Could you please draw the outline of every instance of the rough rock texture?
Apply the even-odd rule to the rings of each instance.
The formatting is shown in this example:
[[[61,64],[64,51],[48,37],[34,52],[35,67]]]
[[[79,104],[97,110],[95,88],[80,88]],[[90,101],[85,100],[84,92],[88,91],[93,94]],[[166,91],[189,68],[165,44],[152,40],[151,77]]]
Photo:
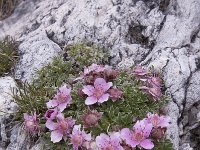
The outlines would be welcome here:
[[[16,111],[16,105],[12,100],[11,93],[13,88],[16,88],[16,85],[14,79],[10,77],[1,77],[0,80],[0,149],[8,144],[10,135],[10,128],[12,124],[12,115],[9,115]]]
[[[92,42],[108,49],[111,55],[110,59],[112,64],[118,64],[119,67],[128,67],[134,64],[140,63],[147,66],[153,65],[158,69],[162,69],[165,82],[165,88],[171,100],[167,108],[167,110],[172,119],[172,123],[168,131],[168,135],[174,144],[174,149],[186,150],[198,150],[200,143],[197,137],[200,135],[200,89],[199,85],[200,71],[200,14],[200,0],[75,0],[71,1],[67,0],[25,0],[16,8],[14,13],[8,18],[0,22],[0,38],[9,35],[14,36],[17,40],[21,42],[19,49],[21,54],[21,58],[16,70],[16,77],[25,80],[30,80],[34,74],[36,69],[40,68],[51,60],[51,58],[60,52],[63,45],[82,41],[87,41]]]

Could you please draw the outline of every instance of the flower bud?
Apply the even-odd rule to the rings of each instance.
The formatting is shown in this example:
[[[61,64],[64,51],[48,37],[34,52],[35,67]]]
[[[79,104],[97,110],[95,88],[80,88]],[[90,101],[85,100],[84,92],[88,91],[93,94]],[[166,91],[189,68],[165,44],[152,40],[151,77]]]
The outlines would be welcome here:
[[[86,128],[93,127],[97,125],[99,120],[100,120],[100,119],[102,115],[103,114],[96,111],[88,111],[87,114],[85,114],[81,116],[81,120],[83,121],[85,129]]]
[[[109,90],[108,93],[109,93],[112,100],[114,103],[117,99],[121,98],[121,97],[123,93],[122,91],[116,88],[113,88]]]

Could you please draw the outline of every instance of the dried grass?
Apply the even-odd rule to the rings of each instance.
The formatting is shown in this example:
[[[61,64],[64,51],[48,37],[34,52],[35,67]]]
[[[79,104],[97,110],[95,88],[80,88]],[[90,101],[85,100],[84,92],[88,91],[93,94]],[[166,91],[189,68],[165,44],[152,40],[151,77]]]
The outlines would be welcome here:
[[[0,20],[2,20],[10,16],[14,10],[15,7],[17,3],[17,0],[0,0]]]

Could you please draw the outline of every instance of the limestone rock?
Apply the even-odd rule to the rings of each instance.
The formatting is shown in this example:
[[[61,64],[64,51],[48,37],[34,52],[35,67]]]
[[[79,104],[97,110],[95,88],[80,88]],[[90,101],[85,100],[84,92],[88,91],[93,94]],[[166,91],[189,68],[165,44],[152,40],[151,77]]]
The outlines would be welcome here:
[[[13,101],[11,94],[12,94],[12,89],[17,87],[16,86],[14,79],[11,77],[1,77],[0,80],[0,128],[1,126],[0,131],[0,149],[2,146],[2,148],[6,146],[9,141],[10,132],[9,134],[10,127],[12,124],[12,118],[11,114],[16,111],[16,105]]]
[[[172,140],[175,149],[198,149],[200,143],[194,138],[200,134],[195,134],[193,130],[199,130],[200,121],[199,118],[200,103],[199,94],[200,89],[199,84],[200,52],[199,53],[200,45],[200,0],[100,0],[76,0],[72,1],[66,0],[27,0],[20,3],[16,8],[13,14],[7,19],[0,21],[0,38],[9,35],[14,36],[20,43],[19,50],[21,58],[16,68],[16,77],[20,79],[29,81],[35,74],[35,70],[40,68],[52,60],[50,59],[59,53],[63,45],[83,41],[89,41],[109,50],[111,57],[111,63],[120,67],[127,67],[139,63],[148,66],[154,65],[156,69],[162,70],[162,74],[165,81],[164,85],[171,100],[168,107],[168,112],[172,119],[172,123],[168,131],[168,135]],[[191,121],[192,118],[197,121]]]

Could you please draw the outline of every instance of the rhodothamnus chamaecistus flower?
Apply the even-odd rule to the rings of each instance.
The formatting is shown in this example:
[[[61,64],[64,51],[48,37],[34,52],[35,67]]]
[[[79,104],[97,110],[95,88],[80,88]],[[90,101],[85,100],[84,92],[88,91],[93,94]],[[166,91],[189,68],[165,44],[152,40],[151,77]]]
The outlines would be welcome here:
[[[88,95],[87,99],[85,100],[85,104],[87,105],[91,105],[96,103],[99,102],[97,103],[102,103],[106,101],[108,101],[109,97],[109,94],[107,93],[108,89],[112,86],[112,82],[108,82],[108,83],[104,80],[106,79],[101,78],[97,78],[94,83],[94,86],[90,85],[84,86],[82,91],[87,95]]]
[[[100,113],[94,110],[92,111],[88,110],[90,111],[86,112],[88,113],[81,116],[81,120],[83,121],[84,127],[85,128],[93,127],[97,125],[99,120],[100,120],[100,119],[102,115],[102,113]]]
[[[152,124],[148,124],[146,121],[142,120],[141,121],[137,121],[133,128],[133,130],[131,130],[127,128],[122,129],[121,132],[121,136],[124,141],[125,139],[126,144],[127,144],[133,148],[137,147],[135,146],[141,147],[145,149],[151,149],[155,146],[154,145],[152,142],[149,138],[149,136],[152,130]]]
[[[160,99],[162,95],[161,89],[156,87],[151,87],[143,86],[138,88],[142,89],[152,96],[154,100],[160,100]]]
[[[152,124],[154,128],[158,128],[159,127],[164,128],[169,126],[170,118],[167,116],[160,115],[162,116],[160,116],[157,114],[148,113],[147,116],[147,120],[146,118],[147,122]]]
[[[124,150],[122,146],[120,144],[120,134],[118,132],[114,132],[109,135],[103,134],[103,133],[96,137],[96,144],[99,149],[100,150]]]
[[[161,88],[161,78],[159,77],[149,77],[147,80],[147,81],[150,85],[152,87],[157,88]]]
[[[92,65],[84,69],[84,75],[85,75],[89,74],[94,71],[98,73],[99,72],[103,72],[105,69],[106,68],[102,65],[92,64]]]
[[[120,98],[121,98],[121,97],[123,93],[122,91],[116,88],[113,88],[109,90],[108,93],[109,93],[111,98],[113,102]]]
[[[57,108],[53,108],[55,109],[48,109],[45,113],[45,115],[44,115],[47,120],[50,119],[52,120],[55,119],[58,114],[58,112]]]
[[[54,143],[61,141],[63,137],[66,140],[67,137],[70,133],[75,123],[75,120],[71,117],[65,118],[63,114],[61,113],[59,113],[56,117],[57,122],[55,122],[49,119],[50,120],[47,120],[46,124],[45,124],[48,129],[51,130],[51,141]]]
[[[105,71],[105,75],[107,79],[115,79],[118,75],[118,71],[115,70],[110,67],[106,67],[104,73]]]
[[[24,113],[24,124],[25,128],[30,134],[35,135],[39,132],[39,118],[38,120],[37,116],[35,111],[34,114],[30,115],[26,113]]]
[[[151,133],[151,137],[154,139],[159,140],[163,138],[165,134],[166,130],[166,128],[162,128],[160,127],[158,128],[153,128]]]
[[[50,108],[57,107],[61,113],[67,106],[71,105],[70,104],[72,99],[70,94],[71,90],[71,88],[69,88],[65,85],[61,87],[60,87],[57,93],[54,97],[52,101],[51,99],[48,103],[47,101],[47,107]]]
[[[148,74],[148,70],[143,68],[142,66],[136,66],[133,71],[133,74],[137,76],[138,77],[143,77]]]
[[[73,129],[71,136],[70,134],[70,139],[72,146],[73,144],[73,149],[76,150],[77,150],[82,147],[85,147],[87,144],[88,143],[92,140],[91,134],[86,134],[86,133],[85,131],[81,131],[81,125],[75,125]]]

